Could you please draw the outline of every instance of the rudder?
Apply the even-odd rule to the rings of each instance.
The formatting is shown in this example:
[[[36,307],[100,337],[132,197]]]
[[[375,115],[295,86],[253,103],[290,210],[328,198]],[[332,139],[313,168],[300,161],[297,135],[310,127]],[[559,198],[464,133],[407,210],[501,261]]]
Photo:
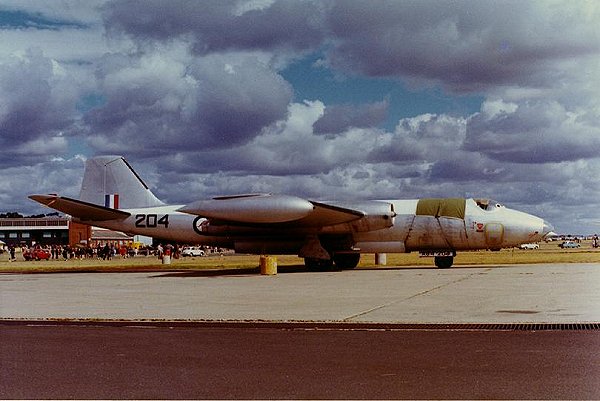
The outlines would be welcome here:
[[[150,189],[122,156],[97,156],[86,161],[85,170],[79,198],[83,201],[116,209],[139,208],[165,205],[150,190]]]

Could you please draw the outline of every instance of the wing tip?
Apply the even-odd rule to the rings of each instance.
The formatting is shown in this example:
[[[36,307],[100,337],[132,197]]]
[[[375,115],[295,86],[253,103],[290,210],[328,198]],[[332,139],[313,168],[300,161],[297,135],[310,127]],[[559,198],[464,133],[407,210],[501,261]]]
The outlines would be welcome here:
[[[28,196],[28,198],[39,203],[46,205],[59,198],[60,197],[56,194],[33,194]]]

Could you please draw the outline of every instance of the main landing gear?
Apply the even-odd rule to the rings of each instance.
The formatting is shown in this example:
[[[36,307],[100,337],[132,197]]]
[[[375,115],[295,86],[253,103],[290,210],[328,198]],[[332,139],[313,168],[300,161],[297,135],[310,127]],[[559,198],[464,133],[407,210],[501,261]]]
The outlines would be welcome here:
[[[340,270],[347,270],[354,269],[358,264],[360,260],[360,253],[339,253],[333,255],[332,259],[304,258],[306,269],[313,271],[328,271],[336,268]],[[435,256],[434,260],[437,268],[446,269],[452,267],[454,259],[454,256]]]
[[[439,268],[444,269],[449,268],[452,266],[453,262],[453,256],[436,256],[435,259],[435,265]]]
[[[334,264],[337,269],[343,270],[347,270],[354,269],[358,264],[360,260],[360,253],[337,253],[330,259],[304,258],[305,264],[308,270],[317,271],[323,271],[330,270],[334,269]]]

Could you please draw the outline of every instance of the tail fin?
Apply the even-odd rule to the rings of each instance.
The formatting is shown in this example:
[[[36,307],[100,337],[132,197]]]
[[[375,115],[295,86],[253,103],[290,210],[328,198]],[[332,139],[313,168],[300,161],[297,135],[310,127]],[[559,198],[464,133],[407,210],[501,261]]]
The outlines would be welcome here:
[[[122,156],[99,156],[87,160],[79,198],[83,201],[116,209],[138,208],[165,205],[151,191],[129,164]]]

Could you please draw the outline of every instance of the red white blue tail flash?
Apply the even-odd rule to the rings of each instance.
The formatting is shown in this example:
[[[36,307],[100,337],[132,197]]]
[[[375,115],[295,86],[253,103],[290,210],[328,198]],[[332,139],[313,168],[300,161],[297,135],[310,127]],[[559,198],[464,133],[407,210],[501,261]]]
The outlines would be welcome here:
[[[106,194],[105,197],[105,204],[104,206],[108,208],[118,209],[119,207],[119,195],[117,194]]]

